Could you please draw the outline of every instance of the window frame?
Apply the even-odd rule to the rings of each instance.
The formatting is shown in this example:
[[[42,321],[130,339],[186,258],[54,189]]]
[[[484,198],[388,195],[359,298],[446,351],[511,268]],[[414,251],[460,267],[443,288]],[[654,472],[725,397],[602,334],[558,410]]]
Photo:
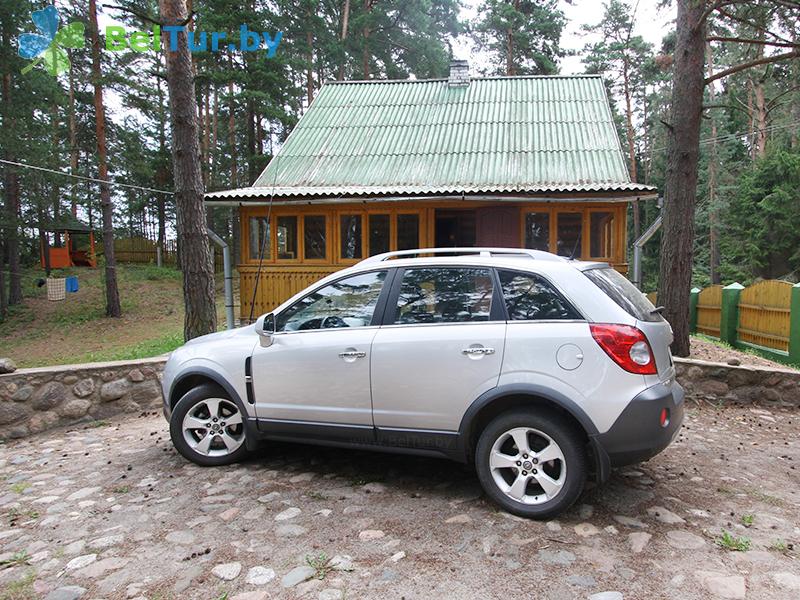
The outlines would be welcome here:
[[[354,273],[349,273],[315,286],[304,293],[280,311],[274,310],[268,314],[273,314],[276,320],[280,314],[290,309],[310,296],[329,286],[354,277],[385,271],[387,274],[377,300],[370,324],[363,327],[314,329],[286,331],[276,331],[272,335],[290,335],[331,331],[363,330],[369,328],[379,328],[382,323],[388,298],[391,292],[397,269],[384,266]]]
[[[499,287],[499,278],[494,268],[490,266],[462,264],[427,264],[404,267],[399,267],[395,269],[390,293],[386,301],[381,326],[386,327],[417,327],[485,325],[501,323],[507,320],[507,316],[502,291]],[[436,323],[396,323],[397,313],[399,309],[398,302],[404,276],[406,271],[420,269],[485,269],[489,271],[492,282],[492,292],[489,319],[485,321],[471,321]]]
[[[600,260],[609,262],[613,261],[613,254],[617,241],[617,226],[618,212],[610,208],[587,208],[587,212],[585,226],[589,234],[589,246],[586,260]],[[610,244],[611,248],[611,254],[595,256],[591,255],[591,218],[593,213],[609,213],[613,216],[610,230],[611,236]]]
[[[329,264],[331,255],[330,214],[323,212],[315,212],[311,211],[298,213],[298,217],[300,224],[300,230],[298,233],[300,248],[300,255],[303,263],[310,264]],[[305,237],[305,220],[309,217],[323,217],[325,225],[324,227],[325,235],[325,256],[322,258],[308,258],[305,254],[306,250]]]
[[[543,323],[584,323],[588,321],[584,313],[576,306],[574,302],[570,301],[562,289],[550,278],[539,272],[523,270],[505,267],[494,267],[497,284],[500,288],[500,293],[504,317],[507,324],[518,323],[522,324]],[[508,272],[531,277],[538,277],[551,286],[562,302],[571,307],[576,314],[580,315],[580,319],[526,319],[522,320],[510,319],[504,295],[502,289],[502,283],[500,277],[500,271]]]
[[[526,249],[526,216],[530,213],[549,213],[549,234],[548,251],[557,255],[558,223],[558,213],[578,213],[582,215],[581,222],[581,242],[580,246],[581,260],[608,262],[615,265],[626,265],[623,224],[626,220],[627,203],[615,202],[588,202],[575,206],[571,206],[565,203],[555,203],[550,206],[537,206],[525,205],[520,208],[520,246]],[[591,216],[592,212],[609,212],[613,214],[614,222],[612,229],[611,255],[600,257],[590,256],[591,250],[590,232],[591,224]]]

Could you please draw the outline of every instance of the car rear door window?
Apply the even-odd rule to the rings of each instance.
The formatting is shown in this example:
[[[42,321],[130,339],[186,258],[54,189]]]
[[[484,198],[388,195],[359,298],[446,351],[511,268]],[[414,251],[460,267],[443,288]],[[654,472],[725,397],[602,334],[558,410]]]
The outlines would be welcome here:
[[[582,319],[581,315],[564,299],[551,283],[539,275],[505,270],[498,270],[499,276],[509,320],[578,320]]]
[[[406,269],[402,276],[394,321],[397,324],[427,324],[489,321],[492,307],[493,283],[491,270],[487,268],[465,268],[436,267],[434,268],[414,268]]]

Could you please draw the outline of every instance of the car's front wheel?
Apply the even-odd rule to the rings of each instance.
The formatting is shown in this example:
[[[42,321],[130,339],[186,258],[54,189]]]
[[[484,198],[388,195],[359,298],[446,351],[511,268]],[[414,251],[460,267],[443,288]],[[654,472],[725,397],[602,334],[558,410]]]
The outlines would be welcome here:
[[[201,466],[213,466],[229,464],[241,460],[248,453],[245,442],[246,429],[244,420],[245,416],[236,403],[220,388],[214,385],[206,384],[193,388],[179,400],[173,410],[170,421],[170,435],[174,446],[184,457]]]
[[[516,410],[501,414],[489,423],[480,435],[475,454],[476,468],[481,484],[488,495],[508,512],[524,517],[541,519],[554,516],[571,506],[581,494],[586,480],[586,458],[580,436],[570,424],[555,414],[538,412],[531,410]]]

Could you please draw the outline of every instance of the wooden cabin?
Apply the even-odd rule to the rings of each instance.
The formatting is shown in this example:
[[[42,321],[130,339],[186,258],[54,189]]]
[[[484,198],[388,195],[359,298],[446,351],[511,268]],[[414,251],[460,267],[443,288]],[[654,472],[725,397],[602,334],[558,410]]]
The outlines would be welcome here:
[[[73,217],[69,217],[53,223],[46,228],[44,238],[40,240],[40,263],[42,268],[46,268],[45,252],[49,254],[49,265],[51,269],[60,269],[81,266],[96,267],[95,241],[93,229]]]
[[[271,162],[251,187],[206,194],[208,206],[236,206],[241,216],[240,298],[242,320],[248,319],[259,262],[261,269],[253,315],[261,315],[323,276],[377,253],[421,247],[484,246],[521,247],[546,250],[566,256],[607,261],[626,273],[626,219],[628,202],[656,197],[656,189],[630,181],[603,83],[600,76],[507,77],[469,78],[465,61],[454,61],[448,80],[327,82]]]

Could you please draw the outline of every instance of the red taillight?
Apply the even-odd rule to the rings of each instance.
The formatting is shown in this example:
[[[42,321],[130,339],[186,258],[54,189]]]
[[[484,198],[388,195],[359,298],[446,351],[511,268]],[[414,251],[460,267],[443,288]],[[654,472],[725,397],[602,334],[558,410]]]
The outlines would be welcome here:
[[[663,428],[668,426],[670,422],[670,414],[668,408],[663,408],[660,414],[659,422],[661,427]]]
[[[591,333],[594,339],[616,364],[628,372],[646,375],[657,374],[655,360],[650,346],[644,333],[635,327],[619,324],[590,324]]]

